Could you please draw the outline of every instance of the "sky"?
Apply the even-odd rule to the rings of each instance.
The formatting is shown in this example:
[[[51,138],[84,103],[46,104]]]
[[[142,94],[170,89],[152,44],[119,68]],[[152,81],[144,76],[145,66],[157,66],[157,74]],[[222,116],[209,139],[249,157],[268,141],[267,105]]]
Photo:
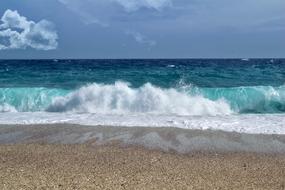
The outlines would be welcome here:
[[[19,0],[1,0],[0,5],[0,59],[63,59],[146,58],[285,58],[285,0],[279,0],[144,0]]]

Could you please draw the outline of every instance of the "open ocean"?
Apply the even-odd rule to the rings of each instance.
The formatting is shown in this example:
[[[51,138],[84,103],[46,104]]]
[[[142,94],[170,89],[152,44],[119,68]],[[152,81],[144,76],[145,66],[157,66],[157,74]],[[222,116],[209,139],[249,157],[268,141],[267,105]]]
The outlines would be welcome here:
[[[0,124],[38,124],[61,123],[92,125],[160,127],[175,127],[191,129],[206,129],[241,132],[246,133],[285,134],[285,59],[182,59],[174,60],[0,60]]]

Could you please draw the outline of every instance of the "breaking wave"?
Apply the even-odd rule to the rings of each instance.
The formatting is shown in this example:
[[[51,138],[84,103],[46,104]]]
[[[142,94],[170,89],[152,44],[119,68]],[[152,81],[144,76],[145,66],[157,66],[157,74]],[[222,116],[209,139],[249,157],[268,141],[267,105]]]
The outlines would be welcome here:
[[[41,111],[54,112],[98,113],[103,114],[126,114],[147,113],[168,115],[166,114],[185,115],[225,115],[243,113],[281,113],[285,112],[285,86],[276,87],[268,86],[262,86],[223,88],[204,88],[188,86],[167,89],[158,87],[148,83],[138,88],[132,88],[128,83],[122,82],[117,82],[114,84],[100,84],[94,83],[75,90],[43,88],[0,88],[0,112],[37,112]]]
[[[109,85],[93,84],[82,88],[66,96],[55,98],[52,103],[47,109],[47,111],[58,112],[73,111],[77,112],[100,113],[145,113],[166,114],[189,115],[210,115],[231,114],[232,112],[229,105],[223,100],[212,101],[201,96],[191,96],[185,93],[180,92],[175,89],[162,89],[154,86],[148,83],[141,87],[136,89],[131,88],[127,83],[117,82],[113,85]]]

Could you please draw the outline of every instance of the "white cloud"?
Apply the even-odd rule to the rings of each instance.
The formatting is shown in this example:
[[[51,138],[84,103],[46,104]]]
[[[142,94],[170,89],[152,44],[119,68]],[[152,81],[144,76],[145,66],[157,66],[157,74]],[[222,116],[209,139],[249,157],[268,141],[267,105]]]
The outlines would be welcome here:
[[[56,49],[58,44],[57,41],[58,37],[57,33],[54,28],[53,23],[46,20],[42,20],[38,22],[30,21],[25,17],[20,15],[17,11],[13,11],[8,8],[3,15],[1,19],[2,23],[0,26],[0,50],[7,49],[25,49],[29,47],[40,50],[49,50]]]
[[[59,0],[57,1],[66,6],[69,9],[78,14],[84,23],[89,24],[95,23],[104,26],[109,26],[110,22],[114,22],[124,20],[138,20],[137,16],[141,19],[140,13],[143,13],[144,16],[157,17],[155,16],[161,15],[165,12],[167,12],[163,10],[168,7],[172,7],[172,0]]]
[[[156,41],[148,39],[146,36],[138,32],[134,31],[126,31],[126,34],[132,36],[135,40],[137,42],[141,44],[145,44],[150,46],[154,46],[156,45]]]
[[[126,11],[134,11],[138,10],[142,8],[153,9],[159,11],[166,7],[168,7],[172,5],[172,1],[170,0],[113,0],[125,8]]]
[[[124,8],[124,10],[128,12],[137,11],[143,8],[150,9],[158,11],[162,10],[164,8],[172,6],[172,0],[57,0],[61,3],[68,6],[74,6],[74,5],[82,8],[82,4],[84,5],[98,7],[103,7],[108,8],[106,7],[111,7],[115,4],[114,3],[119,5]]]

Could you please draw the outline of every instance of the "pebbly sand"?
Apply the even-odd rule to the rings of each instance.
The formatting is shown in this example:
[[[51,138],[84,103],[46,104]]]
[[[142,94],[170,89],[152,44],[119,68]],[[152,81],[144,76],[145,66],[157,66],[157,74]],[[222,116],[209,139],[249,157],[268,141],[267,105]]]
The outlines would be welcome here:
[[[285,189],[285,166],[284,137],[272,135],[262,136],[203,131],[188,131],[176,129],[138,129],[101,127],[89,127],[65,125],[55,125],[45,126],[0,126],[0,189],[281,189]],[[181,144],[186,143],[187,147],[192,146],[189,142],[194,143],[193,139],[204,146],[193,145],[194,148],[186,149]],[[145,140],[150,138],[162,137],[158,140],[166,140],[162,144],[157,141],[150,142]],[[259,143],[270,144],[271,150],[267,147],[260,148]],[[188,141],[181,137],[181,133],[187,133]],[[223,139],[224,144],[218,143],[219,139]],[[134,138],[141,141],[129,140]]]

